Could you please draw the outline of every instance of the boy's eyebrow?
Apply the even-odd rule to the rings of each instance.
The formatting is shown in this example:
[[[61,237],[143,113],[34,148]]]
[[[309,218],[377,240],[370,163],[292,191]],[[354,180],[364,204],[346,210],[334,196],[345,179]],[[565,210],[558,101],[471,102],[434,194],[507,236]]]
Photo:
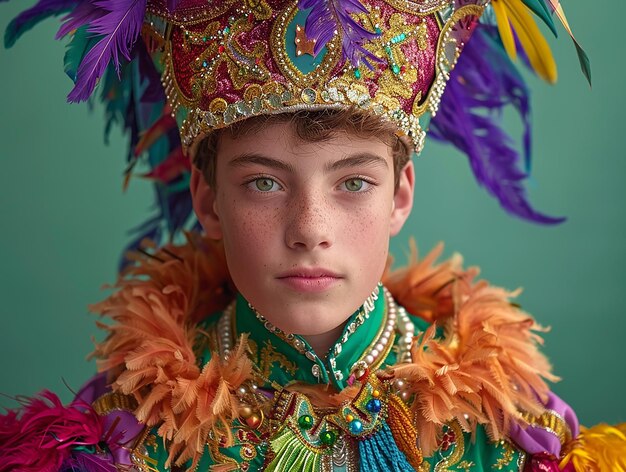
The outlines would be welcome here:
[[[244,153],[229,161],[228,165],[232,167],[243,167],[254,164],[268,167],[293,173],[295,170],[293,166],[280,160],[272,158],[256,153]]]
[[[383,166],[388,169],[388,164],[386,160],[377,154],[366,152],[360,152],[345,157],[337,161],[330,163],[325,166],[325,171],[330,172],[342,169],[367,165],[370,166]]]

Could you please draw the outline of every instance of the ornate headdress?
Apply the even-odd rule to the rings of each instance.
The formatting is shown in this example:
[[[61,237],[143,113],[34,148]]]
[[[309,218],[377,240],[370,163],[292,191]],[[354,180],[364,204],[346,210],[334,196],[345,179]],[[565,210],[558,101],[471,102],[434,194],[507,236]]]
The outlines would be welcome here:
[[[131,137],[127,181],[140,161],[147,161],[151,170],[142,176],[155,180],[160,213],[141,227],[133,248],[145,235],[157,240],[168,231],[171,236],[184,226],[194,224],[187,185],[190,163],[186,155],[190,146],[206,133],[253,116],[310,109],[351,107],[370,111],[393,123],[412,140],[418,153],[422,150],[427,126],[435,138],[448,141],[468,154],[475,177],[513,214],[536,222],[552,224],[563,220],[538,213],[526,201],[522,181],[528,175],[530,139],[528,89],[513,63],[517,54],[543,78],[556,81],[556,68],[548,46],[532,16],[536,15],[556,34],[552,15],[556,15],[572,35],[558,0],[81,0],[40,0],[35,6],[19,15],[8,27],[4,42],[9,47],[26,30],[45,17],[65,14],[57,37],[71,36],[65,59],[65,70],[76,84],[67,99],[72,102],[88,100],[98,83],[106,106],[107,126],[120,121]],[[521,153],[493,116],[508,104],[516,108],[526,124]],[[575,41],[584,74],[590,79],[589,61]],[[523,156],[526,168],[519,168]]]

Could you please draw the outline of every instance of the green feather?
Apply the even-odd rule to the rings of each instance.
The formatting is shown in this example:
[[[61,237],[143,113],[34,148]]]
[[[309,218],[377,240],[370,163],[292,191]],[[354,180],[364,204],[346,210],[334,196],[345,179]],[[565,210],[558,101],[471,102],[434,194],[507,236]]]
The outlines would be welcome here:
[[[558,37],[556,27],[553,20],[552,15],[549,9],[543,0],[522,0],[523,3],[549,27],[555,37]]]
[[[69,77],[75,82],[78,68],[86,54],[90,51],[101,38],[101,36],[92,34],[87,31],[88,25],[78,28],[73,35],[71,40],[67,47],[64,57],[64,70]]]

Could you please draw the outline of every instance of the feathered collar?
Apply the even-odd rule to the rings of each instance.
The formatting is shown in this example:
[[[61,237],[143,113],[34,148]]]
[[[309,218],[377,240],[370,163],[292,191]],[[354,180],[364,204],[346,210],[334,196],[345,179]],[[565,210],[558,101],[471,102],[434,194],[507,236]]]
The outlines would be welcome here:
[[[92,311],[112,319],[112,324],[98,323],[109,335],[94,351],[100,371],[109,371],[113,390],[135,397],[139,405],[135,413],[137,419],[151,427],[159,424],[158,435],[171,441],[169,461],[181,464],[190,459],[198,460],[211,433],[230,438],[229,426],[238,415],[239,403],[234,391],[251,376],[253,367],[247,355],[244,337],[225,362],[215,355],[202,367],[193,348],[205,336],[198,324],[210,314],[223,310],[236,294],[227,270],[221,245],[195,234],[187,234],[187,243],[179,246],[170,245],[150,252],[146,249],[134,256],[137,263],[128,269],[116,284],[117,290],[107,299],[91,307]],[[484,424],[491,439],[498,440],[506,436],[512,423],[522,421],[520,411],[539,414],[549,391],[544,379],[553,380],[548,362],[536,347],[543,342],[537,333],[540,329],[533,319],[509,301],[516,294],[475,279],[479,272],[474,267],[464,271],[460,255],[435,265],[443,249],[441,243],[421,261],[413,244],[410,265],[397,271],[386,271],[383,281],[396,300],[411,313],[433,324],[428,330],[416,338],[412,350],[412,362],[397,365],[391,370],[396,377],[405,379],[410,393],[415,395],[411,406],[424,454],[430,454],[436,447],[443,425],[456,418],[466,431],[472,431],[476,424]],[[444,330],[444,337],[434,336],[437,328]]]

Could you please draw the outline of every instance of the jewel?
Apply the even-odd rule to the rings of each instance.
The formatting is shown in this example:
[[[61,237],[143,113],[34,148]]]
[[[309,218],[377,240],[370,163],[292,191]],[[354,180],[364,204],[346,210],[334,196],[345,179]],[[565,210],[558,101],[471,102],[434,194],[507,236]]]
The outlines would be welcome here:
[[[394,74],[399,74],[400,71],[400,67],[398,65],[394,64],[392,67],[392,70]]]
[[[372,392],[372,396],[375,398],[378,398],[380,395],[380,391],[376,389]]]
[[[346,414],[346,421],[348,422],[352,422],[354,420],[354,416],[352,414],[348,414],[347,416]]]
[[[239,411],[239,415],[243,418],[245,419],[250,417],[253,413],[253,411],[251,407],[247,405],[243,405],[240,409]]]
[[[303,415],[298,418],[298,423],[301,428],[306,430],[310,429],[313,425],[313,417],[310,415]]]
[[[324,445],[331,446],[336,442],[336,436],[335,432],[331,431],[324,431],[319,435],[320,440]]]
[[[350,431],[354,434],[359,434],[363,429],[363,425],[361,421],[357,419],[356,419],[352,421],[351,420],[349,427],[350,427]]]
[[[381,402],[378,398],[373,398],[368,401],[366,405],[366,409],[372,413],[378,413],[381,409]]]
[[[255,429],[261,424],[261,418],[256,414],[254,414],[244,420],[246,423],[250,428]]]
[[[224,52],[225,51],[225,47],[222,45],[221,44],[218,48],[218,51],[220,54]]]
[[[354,74],[355,78],[360,79],[361,77],[361,73],[359,69],[358,68],[354,70]]]

